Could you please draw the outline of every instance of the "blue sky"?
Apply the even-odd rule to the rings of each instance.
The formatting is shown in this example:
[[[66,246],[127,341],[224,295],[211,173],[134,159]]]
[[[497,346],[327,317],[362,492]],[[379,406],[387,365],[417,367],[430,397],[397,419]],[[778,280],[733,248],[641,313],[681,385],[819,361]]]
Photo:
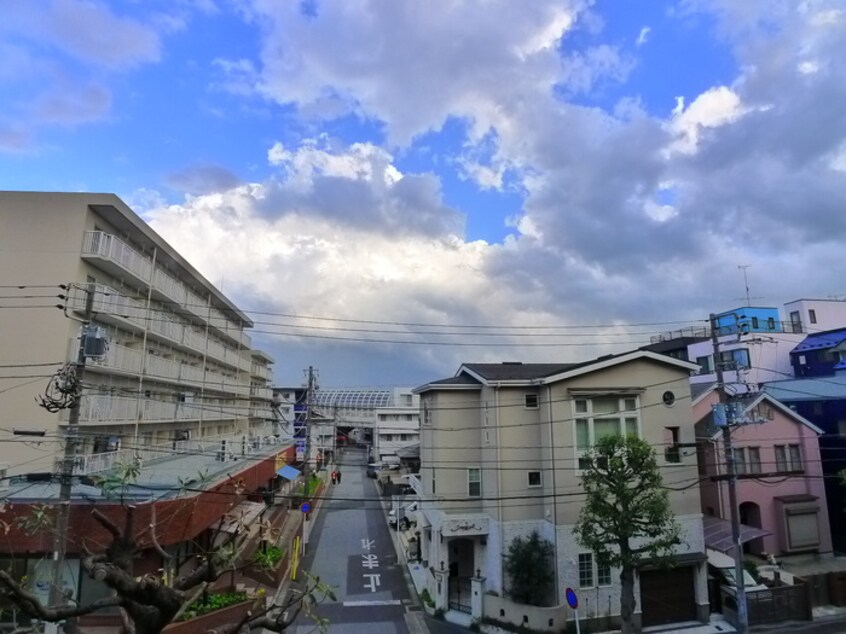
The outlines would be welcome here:
[[[747,265],[753,292],[775,306],[800,296],[843,295],[844,180],[846,169],[846,72],[838,61],[846,43],[846,15],[838,1],[672,0],[649,2],[464,0],[448,3],[375,0],[300,3],[266,0],[196,0],[129,2],[86,0],[27,0],[0,4],[0,188],[117,192],[205,274],[247,309],[324,318],[323,323],[339,338],[356,338],[340,328],[349,320],[384,321],[381,332],[357,336],[409,342],[393,344],[311,339],[269,325],[255,340],[276,355],[279,381],[299,382],[303,366],[319,364],[329,385],[415,383],[452,373],[462,361],[530,360],[571,361],[639,344],[671,322],[688,323],[732,306],[744,292],[738,264]],[[497,326],[505,343],[543,344],[492,348],[479,333],[454,338],[421,334],[405,323]],[[519,337],[522,328],[574,327],[581,339]]]

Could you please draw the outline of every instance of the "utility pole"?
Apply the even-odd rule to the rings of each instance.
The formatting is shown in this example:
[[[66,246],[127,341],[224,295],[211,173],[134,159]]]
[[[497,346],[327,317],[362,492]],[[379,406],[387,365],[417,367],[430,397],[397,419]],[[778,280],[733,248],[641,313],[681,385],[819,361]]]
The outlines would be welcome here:
[[[726,407],[726,421],[722,429],[726,462],[731,520],[732,540],[734,547],[738,632],[744,634],[748,633],[748,620],[740,530],[739,513],[736,490],[737,478],[731,438],[731,425],[734,421],[730,408]],[[714,364],[717,381],[717,391],[720,403],[726,405],[729,400],[726,395],[722,363],[720,359],[718,324],[716,316],[713,312],[710,316],[711,338],[713,346]]]
[[[308,378],[306,400],[305,444],[304,449],[304,463],[303,472],[305,480],[306,492],[307,497],[310,492],[310,458],[312,423],[312,414],[314,398],[315,375],[313,367],[309,365],[308,372]]]
[[[94,284],[88,284],[84,289],[86,296],[83,322],[80,335],[75,370],[77,382],[77,392],[69,411],[68,425],[65,434],[65,445],[60,476],[59,504],[54,542],[54,564],[52,574],[50,597],[50,605],[60,605],[65,603],[66,599],[63,594],[61,581],[66,552],[66,535],[68,530],[73,476],[76,454],[80,413],[81,383],[86,361],[86,342],[90,332],[90,322],[93,314],[94,294]]]

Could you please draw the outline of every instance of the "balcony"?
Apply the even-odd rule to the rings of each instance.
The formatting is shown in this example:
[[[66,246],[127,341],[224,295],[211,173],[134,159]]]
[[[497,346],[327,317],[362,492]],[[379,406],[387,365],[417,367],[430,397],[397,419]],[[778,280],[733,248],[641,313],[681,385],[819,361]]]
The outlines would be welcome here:
[[[87,361],[86,369],[96,371],[102,369],[117,372],[125,372],[131,374],[137,375],[141,373],[143,360],[139,351],[124,346],[113,344],[109,344],[105,357],[98,359],[90,357]],[[77,359],[79,344],[79,339],[75,338],[70,341],[70,358]]]
[[[267,433],[262,435],[209,437],[198,440],[172,441],[165,444],[149,446],[103,453],[78,456],[74,468],[75,475],[88,475],[110,471],[120,465],[140,462],[141,467],[173,460],[186,462],[186,468],[195,468],[198,459],[206,457],[211,464],[225,464],[225,460],[220,460],[224,440],[228,453],[239,457],[260,455],[264,453],[271,454],[278,451],[283,441]]]
[[[155,272],[153,290],[158,299],[162,298],[179,305],[185,304],[186,292],[183,284],[162,269],[157,268]]]
[[[93,394],[82,397],[80,404],[80,424],[134,424],[137,420],[141,422],[154,422],[196,420],[231,420],[238,417],[245,417],[244,408],[232,405],[205,405],[189,402],[168,402],[143,398]],[[68,421],[68,410],[63,410],[60,415],[61,420]]]
[[[146,307],[142,303],[125,296],[111,287],[99,284],[94,284],[94,292],[93,311],[98,314],[98,318],[107,322],[125,324],[129,324],[141,330],[145,329],[146,313]],[[67,303],[69,309],[84,314],[87,294],[84,288],[74,286],[70,291]]]
[[[150,280],[152,268],[151,260],[134,249],[117,237],[113,235],[99,231],[87,231],[84,235],[82,257],[94,263],[100,268],[115,276],[124,277],[128,272],[136,281],[147,285]]]

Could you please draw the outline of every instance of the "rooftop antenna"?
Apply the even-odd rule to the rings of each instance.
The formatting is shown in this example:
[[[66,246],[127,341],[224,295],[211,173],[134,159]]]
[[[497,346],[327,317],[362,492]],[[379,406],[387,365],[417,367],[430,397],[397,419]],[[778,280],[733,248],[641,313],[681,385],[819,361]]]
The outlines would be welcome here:
[[[737,268],[743,271],[744,282],[745,290],[745,294],[746,306],[751,306],[751,301],[750,290],[748,282],[748,278],[747,269],[752,266],[747,264],[745,265],[738,265]],[[754,299],[761,299],[763,298],[756,297]]]

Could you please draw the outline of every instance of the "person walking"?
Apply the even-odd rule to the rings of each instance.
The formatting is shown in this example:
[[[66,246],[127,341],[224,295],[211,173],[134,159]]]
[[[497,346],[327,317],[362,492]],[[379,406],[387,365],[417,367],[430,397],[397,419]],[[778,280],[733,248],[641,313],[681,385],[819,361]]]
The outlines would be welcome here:
[[[331,473],[331,481],[333,485],[335,485],[337,480],[337,471],[333,470]]]
[[[341,480],[341,473],[339,469],[338,471],[337,469],[336,474],[337,483],[340,484]]]

